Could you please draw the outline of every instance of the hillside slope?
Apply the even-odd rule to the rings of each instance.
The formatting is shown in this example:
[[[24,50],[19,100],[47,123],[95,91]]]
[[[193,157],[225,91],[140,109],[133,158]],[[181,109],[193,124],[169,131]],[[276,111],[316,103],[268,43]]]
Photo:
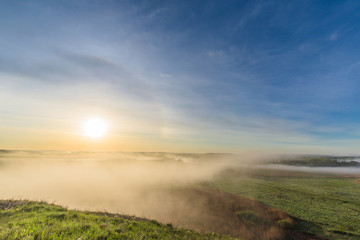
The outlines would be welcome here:
[[[301,220],[296,229],[306,232],[319,235],[329,239],[341,239],[356,240],[360,239],[360,186],[357,182],[358,176],[352,176],[332,175],[321,173],[316,174],[312,173],[287,171],[262,169],[245,172],[235,171],[212,182],[209,186],[219,190],[245,197],[256,199],[262,203],[285,212],[293,218]]]
[[[114,214],[90,212],[84,212],[71,210],[55,205],[43,202],[4,200],[0,200],[0,239],[84,239],[210,239],[237,239],[212,233],[203,234],[188,230],[175,228],[170,225],[164,225],[152,220]]]

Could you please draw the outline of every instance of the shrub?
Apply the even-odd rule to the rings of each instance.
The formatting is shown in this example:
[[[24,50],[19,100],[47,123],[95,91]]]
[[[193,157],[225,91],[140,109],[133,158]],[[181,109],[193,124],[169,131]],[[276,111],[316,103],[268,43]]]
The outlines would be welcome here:
[[[294,227],[294,222],[293,220],[289,218],[285,218],[285,219],[278,220],[277,223],[281,228],[286,229],[290,229]]]

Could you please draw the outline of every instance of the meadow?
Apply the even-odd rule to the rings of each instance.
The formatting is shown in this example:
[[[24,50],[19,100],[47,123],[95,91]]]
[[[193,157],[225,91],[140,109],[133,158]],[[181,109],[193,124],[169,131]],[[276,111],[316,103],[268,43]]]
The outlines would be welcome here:
[[[242,162],[230,155],[203,154],[136,153],[32,152],[7,151],[0,154],[0,198],[5,200],[0,200],[0,239],[231,239],[236,238],[252,240],[311,239],[315,240],[334,239],[343,239],[354,240],[360,238],[360,187],[359,180],[360,172],[358,167],[330,167],[287,166],[276,164]],[[26,201],[5,199],[28,199]],[[58,204],[46,204],[45,201]]]
[[[284,211],[297,220],[298,224],[296,227],[298,230],[322,236],[327,239],[360,239],[360,187],[358,176],[351,176],[307,173],[303,172],[294,172],[264,169],[258,170],[237,171],[231,170],[205,186],[207,186],[227,192],[256,199],[265,204]]]
[[[0,200],[0,239],[8,240],[17,239],[42,239],[46,240],[81,239],[147,239],[196,239],[200,240],[204,239],[213,240],[237,239],[232,237],[223,236],[213,233],[203,234],[190,230],[174,228],[171,224],[161,224],[156,221],[139,218],[123,215],[111,214],[102,212],[83,212],[67,209],[56,205],[48,204],[44,202]]]

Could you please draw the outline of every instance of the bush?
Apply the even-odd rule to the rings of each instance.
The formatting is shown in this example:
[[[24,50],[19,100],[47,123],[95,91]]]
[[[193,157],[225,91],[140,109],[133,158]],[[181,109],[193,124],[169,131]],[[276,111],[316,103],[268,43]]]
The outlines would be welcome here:
[[[294,223],[292,219],[288,218],[284,219],[282,219],[277,221],[277,223],[281,228],[286,229],[290,229],[294,227]]]

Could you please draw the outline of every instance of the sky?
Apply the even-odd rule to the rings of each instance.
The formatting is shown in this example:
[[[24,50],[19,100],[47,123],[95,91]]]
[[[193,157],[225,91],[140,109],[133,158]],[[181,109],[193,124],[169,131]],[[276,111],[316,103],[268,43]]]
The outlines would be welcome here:
[[[5,149],[117,151],[210,152],[266,151],[284,153],[359,154],[360,134],[360,23],[360,1],[214,1],[138,1],[84,0],[34,1],[4,0],[0,9],[0,148]],[[109,130],[102,139],[92,139],[81,134],[81,128],[85,121],[93,116],[106,120]]]

